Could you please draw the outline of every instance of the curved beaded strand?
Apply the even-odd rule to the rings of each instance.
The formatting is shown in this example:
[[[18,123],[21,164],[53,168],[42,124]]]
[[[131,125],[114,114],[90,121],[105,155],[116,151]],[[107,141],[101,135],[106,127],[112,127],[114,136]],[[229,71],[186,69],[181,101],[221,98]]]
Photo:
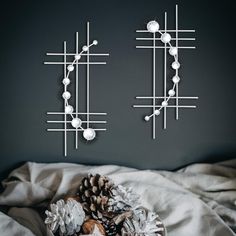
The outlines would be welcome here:
[[[168,33],[163,33],[159,30],[159,26],[158,22],[154,21],[150,21],[147,25],[147,30],[151,33],[156,34],[154,33],[159,33],[161,36],[161,41],[166,44],[167,43],[168,44],[170,48],[169,50],[169,54],[174,57],[174,61],[171,66],[175,70],[175,74],[172,79],[173,85],[173,87],[168,91],[168,95],[169,95],[166,99],[162,101],[161,106],[159,109],[157,109],[150,115],[145,116],[144,119],[145,121],[149,121],[151,117],[155,116],[154,115],[158,116],[163,108],[168,106],[168,102],[172,96],[173,97],[175,95],[175,91],[176,85],[177,84],[180,82],[180,79],[178,75],[178,69],[180,68],[180,64],[178,61],[178,56],[177,58],[178,53],[178,49],[177,48],[172,46],[171,41],[171,35]]]
[[[68,101],[71,97],[71,93],[67,90],[67,88],[70,83],[69,75],[74,69],[74,64],[80,60],[83,53],[88,51],[88,49],[94,45],[95,45],[99,44],[97,40],[93,40],[93,41],[90,45],[86,46],[87,45],[83,46],[81,52],[75,55],[74,58],[73,62],[69,65],[68,65],[67,69],[68,71],[66,76],[62,81],[62,82],[64,85],[64,91],[62,95],[62,98],[65,100],[66,104],[65,109],[65,113],[71,116],[72,117],[71,126],[75,128],[79,128],[83,130],[83,137],[87,140],[89,141],[94,139],[96,137],[96,133],[94,129],[90,128],[88,128],[84,129],[82,126],[82,120],[79,118],[75,118],[73,115],[74,108],[70,105]]]

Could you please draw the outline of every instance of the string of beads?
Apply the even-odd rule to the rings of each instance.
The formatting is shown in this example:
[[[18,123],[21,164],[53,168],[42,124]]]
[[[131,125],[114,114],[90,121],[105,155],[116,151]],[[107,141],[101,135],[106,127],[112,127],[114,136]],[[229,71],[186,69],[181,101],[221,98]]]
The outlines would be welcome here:
[[[68,86],[71,82],[71,81],[69,77],[70,73],[74,70],[74,65],[81,59],[81,55],[89,50],[89,48],[93,46],[98,44],[98,42],[97,40],[93,40],[93,42],[89,45],[88,46],[86,45],[83,46],[81,52],[75,55],[74,58],[73,62],[67,66],[67,72],[66,76],[63,80],[62,82],[64,85],[64,91],[62,95],[62,97],[65,101],[65,114],[67,114],[71,116],[72,118],[71,123],[72,127],[77,128],[75,129],[80,128],[82,131],[83,129],[83,137],[87,140],[89,141],[94,139],[96,137],[96,133],[94,129],[90,128],[88,128],[84,129],[82,126],[83,121],[79,118],[74,116],[73,113],[74,109],[72,105],[69,104],[69,99],[71,98],[71,94],[68,90]]]
[[[178,60],[178,49],[171,44],[171,35],[168,33],[163,33],[159,30],[159,26],[158,22],[154,21],[150,21],[147,25],[147,29],[149,32],[154,34],[159,33],[161,37],[161,41],[164,43],[169,45],[169,54],[174,57],[174,62],[172,62],[171,67],[175,70],[175,74],[172,78],[173,86],[168,92],[168,97],[167,97],[163,100],[159,109],[155,109],[154,113],[153,113],[150,115],[145,116],[144,119],[145,121],[149,121],[151,117],[160,115],[160,113],[163,108],[168,106],[168,101],[169,103],[170,98],[174,96],[176,92],[175,93],[176,86],[180,81],[180,79],[178,75],[178,69],[180,68],[180,64]]]

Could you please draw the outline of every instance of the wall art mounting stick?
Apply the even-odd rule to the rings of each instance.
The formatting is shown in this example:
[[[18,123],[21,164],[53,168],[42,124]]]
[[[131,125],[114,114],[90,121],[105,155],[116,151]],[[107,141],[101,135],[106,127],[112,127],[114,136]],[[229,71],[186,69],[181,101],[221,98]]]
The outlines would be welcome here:
[[[164,28],[165,29],[161,30],[158,22],[154,20],[148,22],[146,30],[136,30],[136,33],[148,33],[152,37],[136,38],[137,41],[153,42],[151,46],[150,45],[136,46],[136,48],[141,49],[151,49],[152,51],[152,91],[152,96],[137,96],[136,99],[143,99],[150,100],[152,104],[146,105],[133,105],[134,108],[143,108],[150,109],[151,107],[151,112],[146,114],[144,117],[144,121],[148,122],[152,119],[152,138],[155,139],[156,137],[156,118],[159,117],[163,112],[163,128],[166,129],[167,125],[167,119],[166,115],[167,111],[167,108],[175,108],[175,117],[177,121],[179,118],[179,108],[196,108],[196,106],[192,106],[179,104],[179,101],[187,99],[198,99],[198,97],[179,96],[179,86],[180,80],[179,71],[180,67],[179,56],[179,51],[186,49],[195,49],[195,46],[179,46],[179,41],[193,41],[196,39],[192,37],[183,37],[179,38],[178,32],[185,33],[194,33],[196,30],[185,30],[179,29],[178,24],[178,7],[176,4],[175,29],[167,30],[167,14],[165,11],[164,20]],[[157,88],[156,57],[156,50],[158,49],[164,50],[164,62],[163,85],[163,95],[157,96],[156,93]],[[172,79],[173,86],[167,91],[167,57],[168,53],[174,59],[171,65],[172,70],[174,71]],[[157,46],[157,42],[161,42],[163,44],[161,46]],[[174,105],[169,103],[174,100],[175,101]]]
[[[63,65],[63,69],[64,73],[62,82],[63,86],[63,90],[62,97],[64,103],[64,107],[63,111],[55,112],[47,112],[48,115],[54,115],[63,117],[63,120],[50,120],[46,123],[61,124],[64,126],[61,128],[47,129],[47,131],[60,132],[64,132],[64,156],[67,156],[67,132],[75,132],[75,148],[78,149],[78,136],[82,131],[82,135],[85,140],[90,141],[94,140],[96,137],[96,131],[106,131],[106,128],[94,128],[94,125],[99,124],[105,124],[107,121],[95,120],[91,119],[95,116],[103,116],[108,114],[106,113],[96,112],[92,112],[90,108],[91,99],[90,98],[90,65],[99,65],[106,64],[106,62],[90,62],[90,56],[109,56],[109,53],[90,53],[91,49],[98,44],[98,40],[90,40],[90,25],[87,21],[87,37],[86,44],[80,50],[79,45],[78,36],[78,32],[76,32],[76,38],[75,53],[67,53],[67,44],[65,40],[63,47],[64,47],[63,53],[47,53],[46,56],[58,56],[63,57],[63,62],[44,62],[44,64],[51,65]],[[79,106],[79,67],[82,65],[86,65],[86,111],[80,111]],[[69,88],[71,83],[75,83],[75,94],[74,98],[75,104],[72,105],[71,99],[73,96],[71,92],[69,92]],[[75,81],[70,78],[73,72],[75,73]],[[86,57],[85,61],[81,62],[82,57]],[[74,60],[69,60],[72,56]]]

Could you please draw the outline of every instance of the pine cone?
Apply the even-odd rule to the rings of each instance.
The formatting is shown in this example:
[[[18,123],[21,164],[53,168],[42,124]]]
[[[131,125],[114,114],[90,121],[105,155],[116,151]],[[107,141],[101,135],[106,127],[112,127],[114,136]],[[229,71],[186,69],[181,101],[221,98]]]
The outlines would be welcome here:
[[[132,189],[133,188],[128,188],[121,186],[123,185],[120,185],[113,187],[111,191],[112,193],[112,194],[111,198],[109,198],[107,210],[109,211],[107,212],[115,212],[120,214],[120,213],[129,211],[129,210],[137,208],[140,204],[140,196],[135,193]]]
[[[81,200],[81,202],[86,213],[96,219],[103,221],[103,219],[109,199],[111,195],[111,190],[114,185],[114,184],[108,177],[97,174],[95,175],[89,174],[88,176],[83,179],[80,185],[78,190],[78,194]],[[105,217],[112,217],[111,215],[107,214],[106,213]]]
[[[150,211],[143,207],[139,207],[141,208],[138,208],[133,211],[133,215],[129,218],[126,218],[126,219],[123,224],[123,228],[121,230],[121,235],[124,236],[131,236],[135,235],[144,236],[163,236],[165,235],[165,231],[164,226],[159,217],[156,213]]]
[[[105,229],[106,233],[106,235],[111,236],[119,235],[121,231],[122,226],[120,225],[114,224],[116,223],[112,220],[108,220],[104,222],[103,221],[103,225]]]
[[[50,211],[46,209],[45,213],[47,216],[46,220],[45,218],[45,223],[48,227],[50,231],[54,233],[58,232],[60,234],[58,235],[63,235],[67,236],[72,235],[80,231],[81,225],[83,224],[85,217],[85,213],[80,203],[72,199],[70,199],[65,202],[65,201],[61,199],[61,200],[57,201],[56,203],[50,204]]]

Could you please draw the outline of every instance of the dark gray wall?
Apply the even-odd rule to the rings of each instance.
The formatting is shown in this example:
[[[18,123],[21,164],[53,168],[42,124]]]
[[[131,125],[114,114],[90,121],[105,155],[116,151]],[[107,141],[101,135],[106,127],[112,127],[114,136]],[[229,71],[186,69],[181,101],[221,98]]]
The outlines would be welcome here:
[[[207,161],[211,162],[231,158],[235,155],[236,136],[235,87],[235,29],[236,17],[232,1],[224,1],[219,4],[214,1],[181,1],[153,0],[131,1],[124,0],[114,1],[109,0],[93,1],[8,1],[7,5],[1,5],[1,41],[0,45],[1,87],[1,150],[0,171],[2,177],[10,169],[25,161],[48,162],[71,162],[93,164],[119,164],[142,168],[174,169],[192,162]],[[79,31],[80,42],[85,42],[85,28],[87,20],[91,22],[91,36],[99,41],[99,46],[93,50],[100,52],[109,52],[108,64],[104,66],[94,66],[91,71],[91,109],[98,111],[107,112],[108,132],[98,134],[99,138],[91,144],[81,142],[77,152],[73,147],[73,136],[69,137],[69,157],[63,158],[63,133],[46,133],[47,121],[46,111],[58,110],[62,108],[61,90],[62,67],[43,65],[43,61],[51,59],[44,54],[49,51],[62,51],[62,41],[67,39],[70,51],[74,49],[74,32]],[[158,123],[157,140],[151,140],[151,123],[145,124],[143,120],[145,109],[132,109],[132,104],[136,103],[134,96],[151,94],[151,51],[135,49],[135,29],[142,29],[150,19],[157,19],[163,26],[163,15],[166,10],[169,14],[170,27],[174,25],[175,3],[179,4],[180,28],[196,28],[196,51],[184,51],[180,56],[182,81],[180,89],[182,95],[196,95],[201,98],[196,102],[197,110],[180,110],[180,121],[175,121],[173,109],[168,112],[168,130],[161,129],[162,117]],[[81,79],[80,95],[84,97],[84,79]],[[82,99],[80,105],[84,106]]]

